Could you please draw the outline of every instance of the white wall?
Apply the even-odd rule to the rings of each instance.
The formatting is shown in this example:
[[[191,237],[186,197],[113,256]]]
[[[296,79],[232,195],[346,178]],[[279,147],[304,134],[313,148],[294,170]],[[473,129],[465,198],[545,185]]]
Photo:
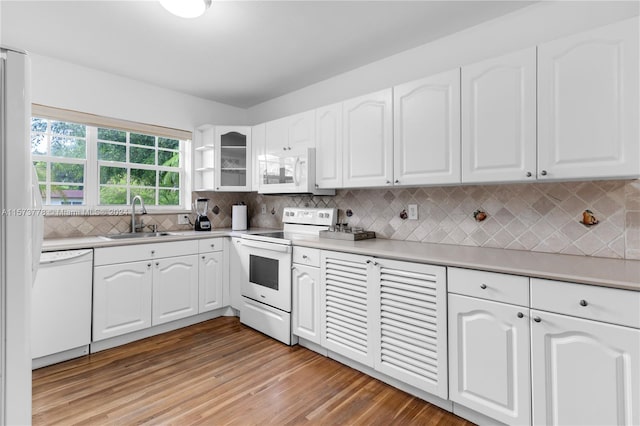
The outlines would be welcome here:
[[[455,68],[476,61],[534,45],[580,31],[604,25],[639,14],[639,2],[623,1],[560,1],[539,3],[477,26],[356,69],[255,106],[248,110],[249,123],[255,124],[340,101]]]
[[[31,54],[32,66],[32,102],[57,107],[110,117],[190,131],[203,124],[245,124],[247,120],[247,110],[191,96],[120,76],[66,62],[49,57]]]

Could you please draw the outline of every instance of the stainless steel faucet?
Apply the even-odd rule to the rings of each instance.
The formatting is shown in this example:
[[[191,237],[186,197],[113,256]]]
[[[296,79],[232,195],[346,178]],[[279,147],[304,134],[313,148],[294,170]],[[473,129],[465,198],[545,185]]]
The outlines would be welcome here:
[[[142,210],[141,214],[147,214],[143,199],[140,195],[136,195],[131,202],[132,209],[131,222],[131,232],[134,233],[140,231],[145,227],[141,220],[139,226],[136,222],[136,213],[135,206],[137,199],[140,203]]]

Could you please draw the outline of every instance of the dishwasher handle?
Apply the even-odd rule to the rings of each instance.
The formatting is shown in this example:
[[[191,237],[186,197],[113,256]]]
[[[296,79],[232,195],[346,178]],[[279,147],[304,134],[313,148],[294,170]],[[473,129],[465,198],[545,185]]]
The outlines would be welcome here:
[[[82,250],[56,251],[57,252],[43,252],[40,257],[40,265],[60,264],[65,263],[74,263],[78,261],[92,261],[93,249],[84,249]],[[80,259],[84,257],[87,259]]]

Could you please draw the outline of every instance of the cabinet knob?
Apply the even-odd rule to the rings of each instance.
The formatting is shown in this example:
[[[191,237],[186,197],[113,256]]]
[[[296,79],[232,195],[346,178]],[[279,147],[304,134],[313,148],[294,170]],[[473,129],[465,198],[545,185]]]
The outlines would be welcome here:
[[[155,250],[151,250],[151,255],[154,255],[155,254]]]
[[[541,322],[541,318],[537,316],[533,318],[534,321],[538,323]]]
[[[308,259],[308,256],[306,255],[302,255],[303,260],[304,259]]]
[[[531,177],[532,175],[532,173],[531,172],[527,172],[526,175],[526,177]]]
[[[517,315],[518,318],[523,318],[524,316],[525,315],[521,312],[518,312]]]
[[[158,266],[159,266],[159,262],[156,262],[155,265]]]
[[[542,176],[546,176],[547,175],[547,171],[546,170],[542,170],[541,173]]]
[[[215,248],[215,244],[211,244],[211,246],[210,244],[211,248]]]
[[[581,299],[579,303],[580,305],[581,306],[586,307],[588,304],[589,303],[585,300],[583,298],[582,301]]]
[[[283,151],[286,151],[287,149],[287,147],[283,147]]]
[[[386,183],[387,185],[391,184],[391,181],[387,180]]]
[[[482,289],[486,289],[487,287],[487,285],[483,283],[483,284],[480,285],[481,290]]]
[[[316,189],[320,187],[319,186],[318,184],[315,184],[315,187]]]
[[[201,258],[202,258],[203,261],[205,258],[204,254]]]
[[[149,268],[153,265],[150,263],[148,263],[147,266]]]
[[[394,183],[399,184],[400,182],[397,178],[394,182]]]

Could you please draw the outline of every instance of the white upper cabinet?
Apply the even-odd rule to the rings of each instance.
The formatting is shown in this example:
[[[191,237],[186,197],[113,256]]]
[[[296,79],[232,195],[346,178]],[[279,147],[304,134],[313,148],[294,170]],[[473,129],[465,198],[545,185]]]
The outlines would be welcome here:
[[[460,182],[460,70],[456,69],[451,71],[394,87],[394,138],[393,142],[394,152],[394,184],[400,185],[447,184]]]
[[[251,127],[252,143],[252,161],[251,184],[251,190],[258,192],[260,181],[260,170],[259,166],[260,162],[265,160],[265,147],[266,125],[264,123]]]
[[[215,191],[251,191],[251,160],[252,156],[251,145],[251,128],[247,126],[216,126],[214,146],[215,144],[216,165],[215,174],[216,178],[215,183]]]
[[[306,149],[315,147],[315,110],[304,112],[268,122],[266,124],[265,146],[267,155],[281,156],[283,152],[292,150],[301,151]]]
[[[342,115],[343,107],[342,103],[338,103],[332,105],[316,109],[316,183],[319,188],[340,188],[344,185],[342,175],[343,171],[342,123]]]
[[[288,117],[288,148],[301,151],[306,149],[315,147],[315,110],[308,111]]]
[[[639,51],[638,18],[634,18],[540,45],[538,52],[539,85],[538,90],[539,149],[538,160],[540,173],[549,179],[593,178],[610,177],[637,177],[640,173],[640,148],[638,127],[639,105]]]
[[[224,126],[205,125],[195,128],[193,146],[193,189],[197,191],[250,191],[252,187],[252,168],[251,127],[245,126]]]
[[[215,157],[214,153],[215,127],[212,125],[205,125],[199,127],[194,130],[193,150],[193,189],[197,191],[200,190],[213,190],[215,177],[214,173],[215,169],[214,161]]]
[[[343,187],[370,187],[391,185],[393,177],[393,155],[392,102],[392,89],[385,90],[345,101],[343,107]]]
[[[536,172],[536,49],[534,47],[462,67],[462,182],[469,183],[535,180]]]

